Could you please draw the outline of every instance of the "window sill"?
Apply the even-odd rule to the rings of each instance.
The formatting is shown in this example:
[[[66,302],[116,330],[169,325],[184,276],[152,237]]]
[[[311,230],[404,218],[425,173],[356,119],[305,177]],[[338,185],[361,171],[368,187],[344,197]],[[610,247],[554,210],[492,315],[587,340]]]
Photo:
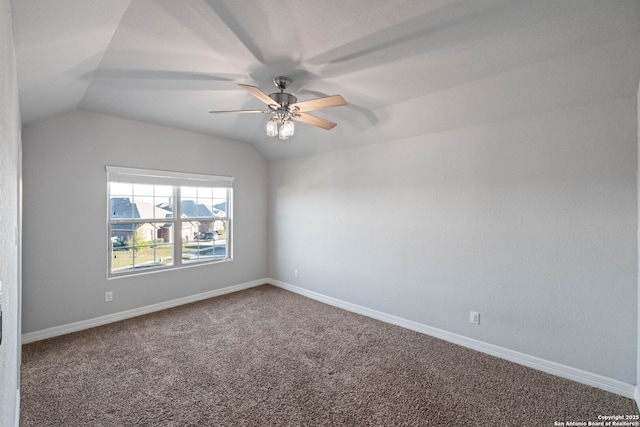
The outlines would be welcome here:
[[[233,258],[225,258],[223,259],[205,262],[197,262],[185,264],[182,264],[178,266],[171,266],[155,268],[147,270],[142,270],[134,271],[123,273],[114,274],[108,273],[107,280],[127,278],[159,273],[165,273],[170,271],[188,269],[196,267],[201,267],[230,262],[233,261]]]

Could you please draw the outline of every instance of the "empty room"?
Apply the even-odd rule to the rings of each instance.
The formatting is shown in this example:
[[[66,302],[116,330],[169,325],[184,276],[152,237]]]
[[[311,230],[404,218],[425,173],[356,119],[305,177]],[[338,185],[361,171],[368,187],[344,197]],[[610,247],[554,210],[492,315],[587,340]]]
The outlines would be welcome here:
[[[640,426],[640,353],[638,251],[638,101],[640,77],[640,0],[601,0],[252,0],[0,0],[0,426],[7,426],[585,426]]]

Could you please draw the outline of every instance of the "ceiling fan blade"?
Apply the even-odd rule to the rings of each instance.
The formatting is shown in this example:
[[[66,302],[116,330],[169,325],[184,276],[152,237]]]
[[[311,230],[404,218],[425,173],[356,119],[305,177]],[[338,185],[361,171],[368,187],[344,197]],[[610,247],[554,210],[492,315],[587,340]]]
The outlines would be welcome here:
[[[242,84],[238,85],[257,98],[263,102],[268,105],[275,105],[277,109],[281,107],[279,104],[258,88],[254,86]]]
[[[329,130],[333,129],[337,124],[328,120],[317,117],[309,114],[303,113],[293,113],[292,115],[293,119],[307,124],[322,128],[322,129]]]
[[[258,113],[267,114],[271,112],[270,110],[224,110],[222,111],[210,111],[209,113],[215,114],[228,113]]]
[[[304,112],[309,111],[313,111],[331,107],[343,106],[347,104],[343,97],[339,95],[329,96],[300,102],[293,104],[288,107],[293,111]]]

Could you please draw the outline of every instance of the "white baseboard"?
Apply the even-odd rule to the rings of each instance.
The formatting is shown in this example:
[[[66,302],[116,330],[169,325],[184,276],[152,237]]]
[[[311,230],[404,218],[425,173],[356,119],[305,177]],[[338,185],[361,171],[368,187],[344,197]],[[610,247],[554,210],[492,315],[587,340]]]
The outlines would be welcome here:
[[[494,345],[436,328],[344,301],[273,279],[261,279],[194,295],[82,321],[23,334],[21,343],[25,344],[86,329],[202,300],[262,285],[268,283],[281,288],[330,305],[431,336],[551,374],[611,392],[634,400],[640,409],[640,389],[636,386],[603,376]],[[19,415],[19,407],[15,410]]]
[[[640,408],[640,391],[633,385],[597,374],[575,368],[487,343],[443,330],[422,324],[327,296],[287,283],[272,279],[267,279],[268,283],[281,288],[339,308],[422,333],[431,336],[522,365],[580,383],[605,390],[635,400]]]
[[[54,327],[38,331],[22,334],[22,344],[25,344],[99,326],[134,317],[182,305],[218,296],[235,292],[269,283],[269,279],[261,279],[206,292],[142,307],[102,316],[86,320]]]

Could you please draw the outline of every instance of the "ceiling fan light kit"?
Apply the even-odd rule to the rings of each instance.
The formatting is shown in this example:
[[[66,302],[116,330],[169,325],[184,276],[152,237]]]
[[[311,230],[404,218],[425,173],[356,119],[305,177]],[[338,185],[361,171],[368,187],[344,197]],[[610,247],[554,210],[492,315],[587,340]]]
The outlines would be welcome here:
[[[295,127],[293,121],[289,118],[281,119],[275,116],[267,122],[266,127],[266,134],[270,137],[274,137],[279,136],[280,140],[285,140],[294,134]]]
[[[282,140],[286,140],[294,134],[295,129],[294,120],[329,130],[335,127],[336,123],[305,113],[309,111],[314,111],[326,108],[346,105],[346,101],[340,95],[336,95],[313,99],[308,101],[297,102],[297,98],[293,94],[283,92],[292,81],[285,77],[275,77],[273,83],[281,92],[275,92],[268,95],[255,86],[240,84],[239,86],[269,106],[267,110],[244,110],[222,111],[213,111],[209,113],[259,113],[272,115],[264,128],[268,137],[278,137]]]

